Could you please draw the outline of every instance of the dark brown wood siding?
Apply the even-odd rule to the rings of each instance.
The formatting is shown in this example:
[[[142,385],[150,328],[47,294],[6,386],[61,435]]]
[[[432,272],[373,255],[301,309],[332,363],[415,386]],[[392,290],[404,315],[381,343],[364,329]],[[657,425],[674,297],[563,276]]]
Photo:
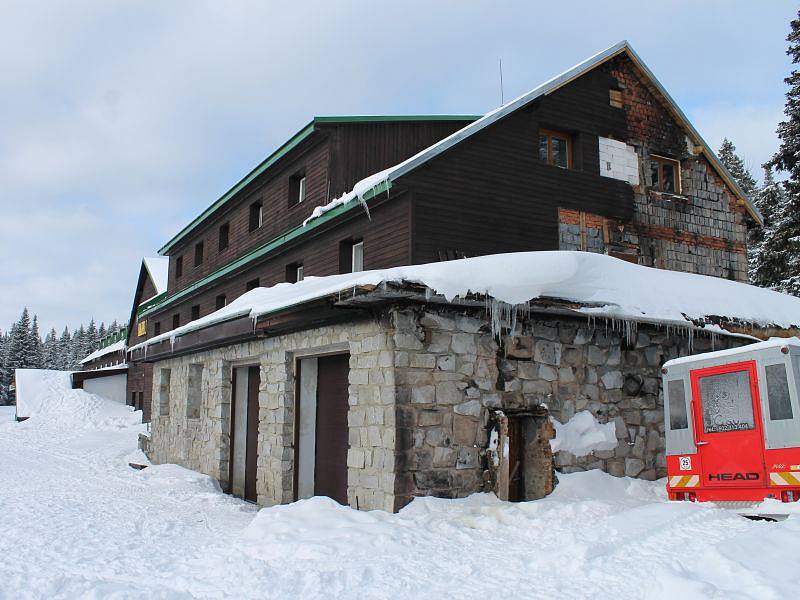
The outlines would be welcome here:
[[[330,228],[303,240],[298,244],[226,278],[217,281],[190,297],[148,317],[148,336],[152,337],[152,323],[158,321],[162,322],[162,333],[171,329],[172,316],[179,313],[181,325],[189,322],[192,306],[199,305],[201,317],[216,311],[216,297],[224,294],[228,303],[246,293],[246,283],[257,278],[262,288],[286,281],[286,265],[304,264],[304,276],[325,276],[339,273],[339,252],[341,242],[360,238],[364,243],[364,269],[378,269],[410,263],[409,240],[409,203],[407,195],[397,195],[372,209],[369,219],[360,207],[350,212],[346,219],[332,224]]]
[[[598,135],[626,139],[626,124],[623,110],[609,106],[609,89],[616,81],[603,69],[596,69],[582,78],[491,125],[399,180],[413,195],[413,263],[437,261],[443,253],[454,252],[472,256],[503,252],[558,249],[558,207],[580,209],[607,216],[629,219],[633,212],[633,192],[627,183],[600,176],[598,153]],[[543,163],[538,159],[538,138],[540,127],[570,134],[573,144],[573,169],[563,169]]]

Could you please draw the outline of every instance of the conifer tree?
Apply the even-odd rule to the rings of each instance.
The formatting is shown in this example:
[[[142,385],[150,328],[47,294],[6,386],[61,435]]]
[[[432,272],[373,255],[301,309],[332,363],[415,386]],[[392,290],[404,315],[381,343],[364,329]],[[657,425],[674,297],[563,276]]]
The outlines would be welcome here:
[[[752,197],[757,190],[757,183],[747,168],[742,158],[737,155],[735,145],[725,137],[720,147],[718,154],[718,158],[731,174],[748,197]]]
[[[38,316],[34,315],[26,349],[26,355],[24,359],[25,368],[43,368],[43,347],[38,324]]]
[[[774,271],[770,271],[767,280],[769,286],[794,295],[800,295],[800,72],[796,67],[785,80],[789,87],[786,94],[785,115],[786,119],[779,124],[777,131],[781,143],[777,152],[768,165],[788,174],[788,178],[783,184],[785,195],[780,206],[773,215],[769,231],[765,232],[765,243],[769,237],[769,250],[776,253],[781,266]],[[787,52],[796,66],[800,61],[800,12],[797,18],[791,21],[791,31],[787,38],[789,45]],[[761,253],[768,252],[765,247]]]

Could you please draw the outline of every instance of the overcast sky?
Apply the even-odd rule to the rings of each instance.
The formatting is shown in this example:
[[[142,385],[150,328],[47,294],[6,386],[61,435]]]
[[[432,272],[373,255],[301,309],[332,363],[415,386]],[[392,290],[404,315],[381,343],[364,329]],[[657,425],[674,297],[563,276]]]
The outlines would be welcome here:
[[[622,39],[628,39],[714,148],[728,135],[755,173],[776,147],[775,126],[782,116],[786,77],[790,68],[784,39],[796,7],[793,2],[501,2],[332,2],[324,3],[252,2],[12,2],[0,0],[0,326],[4,330],[27,304],[47,330],[90,320],[127,319],[141,258],[150,254],[315,115],[361,114],[482,113],[499,105],[498,58],[502,57],[506,100]]]

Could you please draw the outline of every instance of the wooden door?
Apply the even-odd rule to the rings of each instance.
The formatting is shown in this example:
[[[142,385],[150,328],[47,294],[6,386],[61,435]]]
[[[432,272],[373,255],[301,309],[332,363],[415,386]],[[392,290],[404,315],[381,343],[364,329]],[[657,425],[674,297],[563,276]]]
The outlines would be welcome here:
[[[316,415],[316,437],[314,483],[314,494],[320,496],[327,496],[342,504],[347,505],[347,468],[348,430],[347,415],[349,406],[348,393],[349,354],[322,357],[318,358],[318,373]]]
[[[258,394],[260,385],[260,368],[256,366],[248,367],[247,406],[247,421],[245,475],[245,499],[255,502],[257,501],[256,483],[257,475],[258,442],[259,412]]]
[[[260,370],[258,366],[235,368],[233,372],[231,407],[231,423],[229,471],[230,493],[253,502],[257,501],[256,483],[257,475],[258,441],[258,393],[260,382]]]

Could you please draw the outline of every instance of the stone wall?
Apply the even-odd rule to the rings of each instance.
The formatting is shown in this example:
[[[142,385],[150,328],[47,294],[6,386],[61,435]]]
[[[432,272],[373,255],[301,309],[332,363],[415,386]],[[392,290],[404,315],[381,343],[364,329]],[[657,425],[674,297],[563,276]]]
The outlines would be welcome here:
[[[294,459],[294,380],[295,358],[335,351],[350,352],[349,403],[348,501],[353,507],[393,510],[394,492],[395,414],[393,353],[387,327],[376,321],[367,321],[324,327],[222,348],[158,362],[154,369],[154,402],[149,457],[156,463],[173,462],[215,477],[225,489],[229,481],[231,368],[237,365],[256,364],[260,365],[259,422],[257,481],[258,503],[264,505],[291,502],[294,498],[293,481]],[[186,414],[189,364],[203,364],[202,399],[199,419],[187,419]],[[169,409],[166,415],[159,405],[162,369],[170,369]]]
[[[156,463],[174,462],[211,475],[227,486],[230,436],[231,367],[238,365],[260,364],[259,419],[258,502],[265,506],[294,500],[295,359],[339,351],[350,352],[348,431],[348,503],[356,508],[398,510],[416,496],[462,497],[477,491],[497,491],[497,481],[487,457],[491,428],[506,415],[548,412],[563,424],[579,411],[589,410],[600,423],[614,422],[618,447],[579,458],[563,451],[555,455],[555,466],[563,472],[599,468],[613,474],[653,479],[665,475],[661,365],[669,358],[744,343],[740,338],[690,338],[681,331],[669,333],[653,327],[630,328],[627,336],[611,329],[604,320],[591,324],[584,318],[529,316],[498,344],[485,312],[419,307],[386,309],[380,318],[308,330],[157,362],[154,369],[154,405],[149,457]],[[190,364],[203,364],[201,412],[198,419],[186,418],[187,377]],[[168,412],[159,407],[163,369],[171,369]],[[534,489],[545,490],[552,483],[550,470],[544,469]],[[540,452],[534,458],[542,464],[549,463],[549,454]],[[549,451],[544,430],[536,443]]]

